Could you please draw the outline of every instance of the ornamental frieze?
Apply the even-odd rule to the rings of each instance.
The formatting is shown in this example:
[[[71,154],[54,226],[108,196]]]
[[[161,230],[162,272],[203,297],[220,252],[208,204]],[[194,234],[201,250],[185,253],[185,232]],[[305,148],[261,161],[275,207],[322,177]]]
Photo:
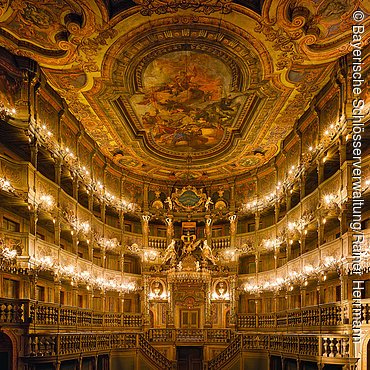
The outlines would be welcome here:
[[[167,0],[134,0],[134,2],[140,6],[140,13],[144,16],[152,16],[154,13],[159,15],[168,13],[172,14],[180,10],[190,10],[198,13],[203,13],[207,15],[215,12],[219,12],[223,14],[227,14],[231,12],[231,8],[232,0],[205,0],[201,1],[197,0],[173,0],[171,1]]]

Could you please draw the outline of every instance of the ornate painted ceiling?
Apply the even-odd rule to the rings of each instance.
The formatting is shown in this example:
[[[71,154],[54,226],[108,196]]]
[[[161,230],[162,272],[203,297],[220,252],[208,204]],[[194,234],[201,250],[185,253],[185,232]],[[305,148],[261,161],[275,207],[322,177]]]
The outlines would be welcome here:
[[[207,180],[224,179],[262,166],[278,153],[280,144],[318,91],[328,82],[337,59],[350,51],[352,15],[355,8],[360,7],[366,15],[370,13],[370,2],[347,0],[295,0],[245,1],[213,0],[197,1],[137,0],[133,1],[113,0],[74,1],[70,0],[1,0],[0,5],[0,43],[16,54],[30,57],[39,63],[50,84],[66,101],[70,109],[101,148],[104,154],[124,169],[137,174],[165,180],[189,178]]]

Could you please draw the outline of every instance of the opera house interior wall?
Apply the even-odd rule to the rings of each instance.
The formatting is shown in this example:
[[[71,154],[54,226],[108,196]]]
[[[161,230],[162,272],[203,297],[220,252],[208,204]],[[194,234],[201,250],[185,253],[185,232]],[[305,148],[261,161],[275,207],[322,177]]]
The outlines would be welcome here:
[[[3,370],[136,370],[140,369],[361,370],[370,369],[370,218],[369,52],[370,6],[367,2],[290,0],[250,1],[157,1],[89,0],[17,1],[0,1],[0,365]]]

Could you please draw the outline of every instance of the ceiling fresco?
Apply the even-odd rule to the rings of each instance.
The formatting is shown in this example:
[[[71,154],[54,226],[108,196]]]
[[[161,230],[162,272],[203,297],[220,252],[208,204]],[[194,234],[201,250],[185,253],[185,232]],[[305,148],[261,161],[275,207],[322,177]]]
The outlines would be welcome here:
[[[336,61],[351,50],[352,11],[359,6],[367,17],[364,21],[366,31],[363,35],[364,44],[368,43],[370,26],[370,7],[368,2],[348,0],[284,0],[256,1],[206,0],[200,5],[193,1],[57,0],[0,1],[0,43],[13,53],[31,58],[39,63],[50,84],[65,100],[69,108],[106,156],[128,173],[160,180],[180,181],[189,180],[215,181],[254,170],[265,164],[278,153],[280,145],[319,90],[331,79]]]
[[[212,151],[221,142],[227,128],[232,126],[235,118],[246,98],[240,93],[231,91],[231,71],[219,60],[208,55],[192,52],[181,51],[167,54],[151,62],[146,69],[143,76],[144,86],[143,93],[132,96],[131,102],[147,135],[150,135],[157,146],[175,151],[192,153]]]

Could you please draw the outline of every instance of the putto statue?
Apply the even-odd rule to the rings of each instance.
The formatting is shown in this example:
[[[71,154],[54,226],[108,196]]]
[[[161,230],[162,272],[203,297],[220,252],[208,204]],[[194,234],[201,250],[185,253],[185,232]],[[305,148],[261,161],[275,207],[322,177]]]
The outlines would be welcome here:
[[[168,209],[171,210],[173,209],[173,204],[172,200],[170,196],[168,196],[164,202],[165,203],[169,204],[168,205]]]
[[[212,197],[208,197],[205,203],[205,207],[206,211],[209,211],[210,209],[211,204],[214,204],[211,198]]]

